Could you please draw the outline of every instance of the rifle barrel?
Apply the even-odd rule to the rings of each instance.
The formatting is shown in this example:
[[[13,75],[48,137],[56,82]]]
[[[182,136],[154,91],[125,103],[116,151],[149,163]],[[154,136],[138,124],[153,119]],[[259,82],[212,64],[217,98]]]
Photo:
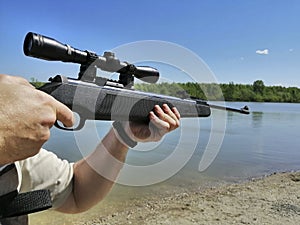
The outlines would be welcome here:
[[[248,106],[244,106],[243,108],[238,109],[225,106],[221,106],[217,105],[209,104],[210,107],[216,109],[229,111],[236,112],[244,114],[250,114],[249,108]]]

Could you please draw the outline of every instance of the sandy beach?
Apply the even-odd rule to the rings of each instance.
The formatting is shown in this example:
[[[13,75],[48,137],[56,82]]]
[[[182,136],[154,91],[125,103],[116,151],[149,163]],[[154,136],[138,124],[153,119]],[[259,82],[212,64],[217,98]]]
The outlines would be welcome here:
[[[196,190],[188,190],[163,196],[154,196],[142,198],[132,199],[121,207],[116,205],[110,204],[106,205],[105,200],[98,208],[81,215],[69,215],[61,218],[60,222],[56,222],[56,224],[74,224],[78,225],[141,224],[216,224],[224,225],[228,224],[268,224],[272,225],[293,224],[295,225],[300,223],[300,172],[287,172],[285,173],[279,173],[234,184],[222,184],[212,187]],[[30,218],[31,224],[51,224],[49,223],[39,223],[47,217],[49,222],[48,212],[41,215],[36,214]],[[63,214],[56,214],[61,216]]]

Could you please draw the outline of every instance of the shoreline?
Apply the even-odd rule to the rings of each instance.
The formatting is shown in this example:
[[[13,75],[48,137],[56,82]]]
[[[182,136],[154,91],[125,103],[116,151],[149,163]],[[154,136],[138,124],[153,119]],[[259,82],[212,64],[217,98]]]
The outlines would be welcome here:
[[[184,189],[180,192],[158,195],[145,196],[144,198],[130,198],[126,201],[119,201],[116,205],[112,203],[110,198],[105,199],[104,201],[93,209],[85,213],[77,215],[68,215],[62,218],[63,224],[87,225],[129,224],[218,224],[227,225],[231,224],[289,224],[298,224],[300,220],[300,171],[295,172],[286,172],[276,173],[262,177],[230,184],[224,183],[211,187],[195,190]],[[48,224],[46,223],[37,223],[38,216],[34,216],[35,219],[29,224]]]

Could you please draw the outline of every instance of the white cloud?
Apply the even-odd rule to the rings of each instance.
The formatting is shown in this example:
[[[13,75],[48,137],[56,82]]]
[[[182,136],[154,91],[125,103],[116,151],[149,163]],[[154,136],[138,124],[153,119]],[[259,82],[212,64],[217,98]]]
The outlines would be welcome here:
[[[256,53],[260,55],[268,55],[269,53],[269,49],[265,49],[263,50],[256,50]]]

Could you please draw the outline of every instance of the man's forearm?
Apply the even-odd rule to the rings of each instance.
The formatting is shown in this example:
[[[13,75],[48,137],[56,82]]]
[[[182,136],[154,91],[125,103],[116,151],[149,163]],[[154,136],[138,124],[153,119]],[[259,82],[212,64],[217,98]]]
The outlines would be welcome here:
[[[73,191],[69,198],[65,202],[62,207],[57,210],[69,213],[75,213],[84,211],[96,204],[105,197],[112,187],[125,161],[128,149],[126,140],[122,140],[122,136],[115,130],[111,129],[93,153],[85,159],[76,163],[74,167],[74,178]],[[134,124],[126,123],[124,130],[129,138],[136,142],[138,141],[147,142],[159,141],[167,133],[179,127],[180,114],[175,107],[171,109],[165,103],[162,108],[155,106],[154,111],[149,113],[150,123],[149,125],[143,125],[138,123]]]
[[[76,213],[84,211],[96,204],[104,198],[111,189],[122,167],[127,155],[128,148],[119,141],[113,129],[111,129],[101,142],[93,153],[86,158],[79,161],[74,164],[74,176],[73,191],[63,205],[57,210],[66,213]]]

